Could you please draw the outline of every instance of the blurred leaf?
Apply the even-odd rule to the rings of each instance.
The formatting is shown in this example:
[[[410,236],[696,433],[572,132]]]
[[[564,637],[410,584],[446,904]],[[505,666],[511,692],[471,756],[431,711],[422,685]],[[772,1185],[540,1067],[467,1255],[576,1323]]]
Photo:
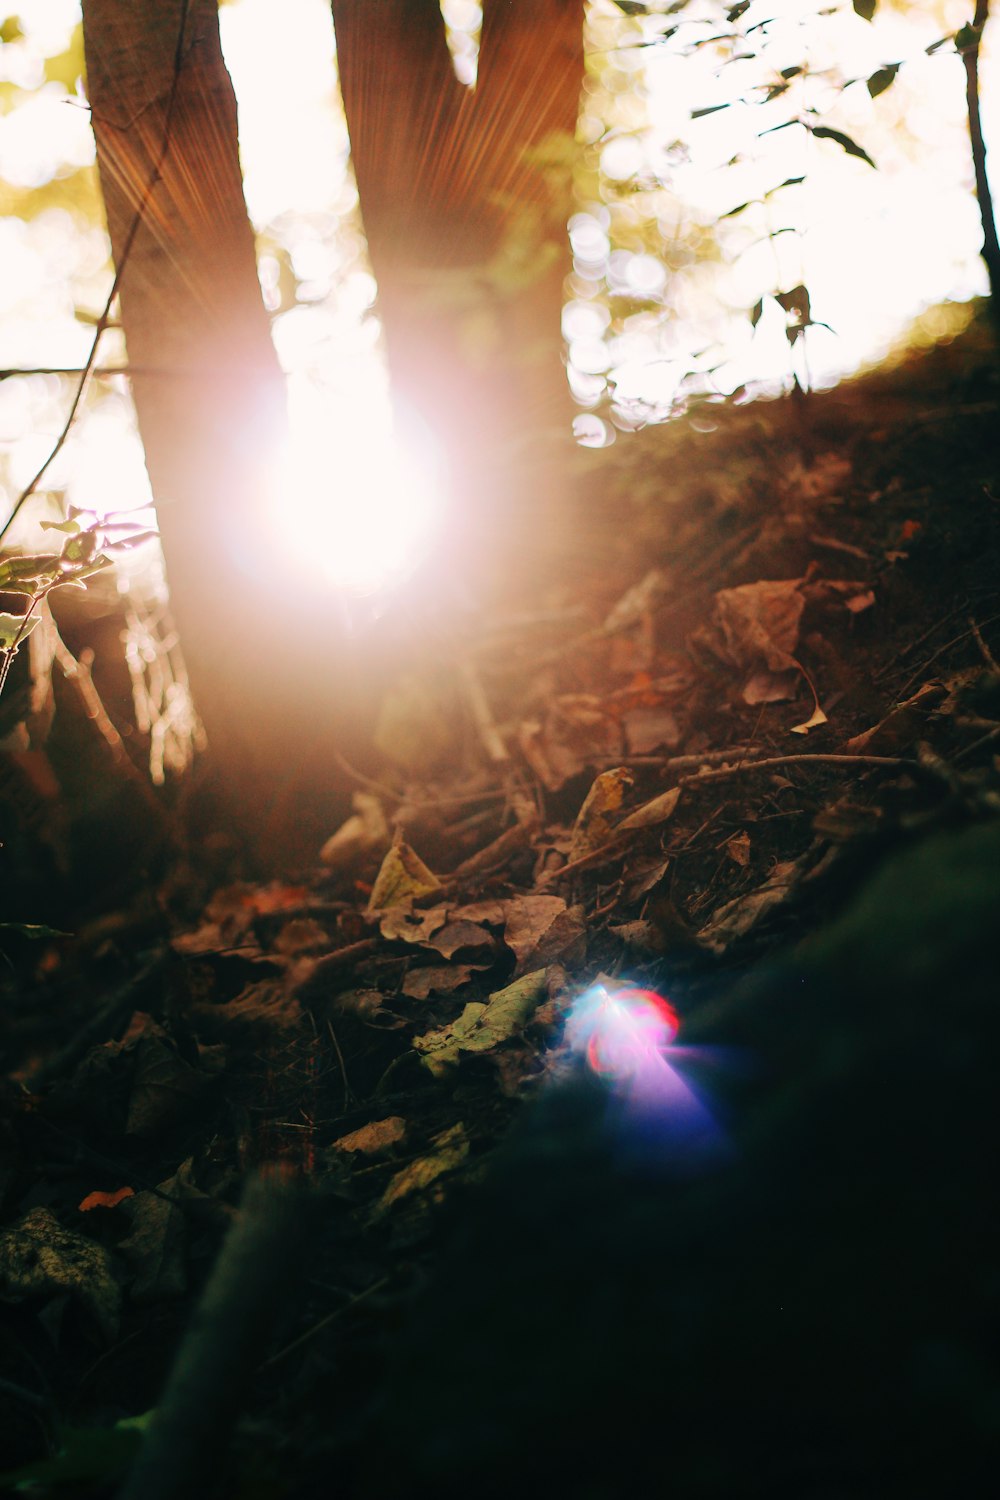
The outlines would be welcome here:
[[[10,581],[35,581],[54,576],[58,573],[60,560],[57,554],[25,554],[11,556],[0,562],[0,590],[4,589]]]
[[[41,529],[58,531],[70,535],[77,535],[81,529],[79,522],[72,518],[67,520],[58,522],[52,521],[43,521],[39,522]]]
[[[38,624],[38,615],[33,615],[29,617],[19,616],[6,612],[0,611],[0,650],[8,651],[16,648],[14,643],[21,644]]]
[[[955,35],[955,48],[959,53],[978,48],[980,44],[982,35],[981,28],[969,23],[960,28]]]
[[[409,845],[402,841],[391,848],[386,854],[374,883],[368,905],[370,911],[398,905],[415,897],[430,893],[440,887],[440,882]]]
[[[900,62],[881,68],[871,75],[867,81],[867,86],[870,97],[874,99],[887,90],[893,82],[900,68]]]
[[[134,1189],[128,1185],[112,1192],[96,1190],[86,1195],[78,1205],[78,1212],[89,1212],[98,1207],[113,1208],[125,1199],[134,1196]]]
[[[41,924],[29,924],[9,921],[0,923],[0,930],[16,931],[28,938],[34,940],[39,940],[52,937],[72,937],[73,934]]]
[[[867,21],[871,22],[877,9],[877,0],[853,0],[853,9],[858,16]]]
[[[845,133],[828,126],[815,126],[803,121],[815,137],[823,139],[830,139],[843,148],[845,152],[863,161],[875,170],[876,164],[866,151]]]
[[[29,1299],[49,1301],[56,1297],[68,1295],[83,1306],[106,1341],[110,1342],[117,1333],[121,1304],[121,1294],[110,1253],[92,1240],[63,1227],[50,1210],[44,1207],[34,1207],[0,1235],[0,1283],[5,1301],[18,1304]]]
[[[693,120],[702,118],[730,107],[728,102],[717,105],[704,107],[691,111],[690,118]]]

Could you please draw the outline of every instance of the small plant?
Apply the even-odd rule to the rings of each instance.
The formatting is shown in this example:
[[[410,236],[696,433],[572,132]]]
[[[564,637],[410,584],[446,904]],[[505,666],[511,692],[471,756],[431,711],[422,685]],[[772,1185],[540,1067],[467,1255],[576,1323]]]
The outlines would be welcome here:
[[[131,549],[156,536],[155,532],[133,523],[110,522],[71,505],[66,520],[41,522],[42,529],[65,534],[65,540],[59,552],[28,554],[11,554],[0,559],[0,593],[24,595],[28,600],[28,608],[20,614],[0,610],[0,694],[4,688],[14,655],[38,622],[40,607],[54,589],[62,587],[85,588],[87,579],[113,565],[112,553]]]

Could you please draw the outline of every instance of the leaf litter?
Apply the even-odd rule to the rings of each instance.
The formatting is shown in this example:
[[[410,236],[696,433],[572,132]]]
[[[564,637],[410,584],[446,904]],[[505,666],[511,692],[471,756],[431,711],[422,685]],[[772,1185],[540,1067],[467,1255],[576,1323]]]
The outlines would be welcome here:
[[[260,885],[231,880],[199,903],[174,904],[157,964],[114,958],[125,972],[105,1032],[60,1066],[58,1033],[103,998],[108,952],[37,928],[28,959],[30,1004],[11,1007],[0,1150],[0,1296],[30,1332],[31,1358],[4,1357],[0,1378],[33,1394],[40,1359],[53,1411],[106,1429],[154,1404],[173,1349],[255,1164],[274,1160],[310,1179],[338,1225],[312,1247],[309,1280],[290,1294],[283,1337],[302,1342],[303,1362],[286,1387],[264,1382],[253,1401],[265,1450],[319,1377],[344,1413],[329,1431],[314,1417],[303,1465],[357,1453],[353,1436],[384,1358],[383,1338],[437,1253],[440,1207],[472,1190],[522,1104],[550,1080],[572,1000],[601,976],[669,994],[683,1014],[817,925],[885,846],[951,817],[988,818],[1000,812],[1000,710],[996,506],[973,481],[984,461],[974,426],[912,452],[907,415],[950,375],[943,355],[907,386],[876,376],[902,414],[896,426],[863,384],[809,399],[809,428],[786,406],[720,410],[714,437],[678,423],[596,458],[578,499],[590,554],[553,569],[552,592],[575,608],[520,601],[516,629],[484,617],[476,636],[408,661],[379,716],[371,762],[310,867]],[[913,490],[933,484],[936,502],[913,517]],[[25,1465],[44,1456],[29,1439],[17,1451]]]

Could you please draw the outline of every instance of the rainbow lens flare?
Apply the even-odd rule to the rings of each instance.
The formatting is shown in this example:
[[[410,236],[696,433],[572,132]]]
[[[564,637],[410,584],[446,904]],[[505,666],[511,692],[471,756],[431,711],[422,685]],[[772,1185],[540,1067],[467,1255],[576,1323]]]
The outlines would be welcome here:
[[[672,1004],[654,991],[626,986],[616,990],[598,982],[582,993],[575,1001],[566,1024],[565,1041],[571,1051],[584,1060],[589,1070],[608,1084],[618,1102],[617,1119],[630,1146],[640,1146],[664,1163],[694,1168],[717,1156],[724,1140],[712,1113],[677,1070],[686,1050],[673,1048],[681,1024]]]

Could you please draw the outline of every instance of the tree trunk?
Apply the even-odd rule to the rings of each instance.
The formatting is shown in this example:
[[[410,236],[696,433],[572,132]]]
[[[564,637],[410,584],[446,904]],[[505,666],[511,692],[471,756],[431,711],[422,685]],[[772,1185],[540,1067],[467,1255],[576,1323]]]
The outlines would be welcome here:
[[[292,826],[304,835],[295,853],[315,853],[309,841],[329,831],[328,784],[316,783],[308,809],[289,801],[289,787],[302,783],[301,764],[319,752],[334,723],[336,632],[316,601],[303,602],[298,581],[278,573],[264,511],[264,488],[285,433],[284,387],[259,289],[252,229],[247,219],[238,155],[236,104],[219,41],[217,0],[83,0],[88,89],[112,250],[121,279],[120,301],[137,414],[159,518],[172,600],[187,658],[194,695],[209,734],[209,763],[234,808],[253,809],[253,833],[280,836]]]
[[[560,311],[567,270],[566,227],[570,158],[583,72],[583,0],[485,0],[477,85],[471,91],[455,78],[437,0],[332,0],[341,83],[364,222],[379,292],[394,398],[403,425],[414,415],[443,442],[452,475],[454,563],[482,579],[545,552],[541,533],[557,516],[553,471],[544,464],[542,436],[569,445],[572,408],[561,358]]]

